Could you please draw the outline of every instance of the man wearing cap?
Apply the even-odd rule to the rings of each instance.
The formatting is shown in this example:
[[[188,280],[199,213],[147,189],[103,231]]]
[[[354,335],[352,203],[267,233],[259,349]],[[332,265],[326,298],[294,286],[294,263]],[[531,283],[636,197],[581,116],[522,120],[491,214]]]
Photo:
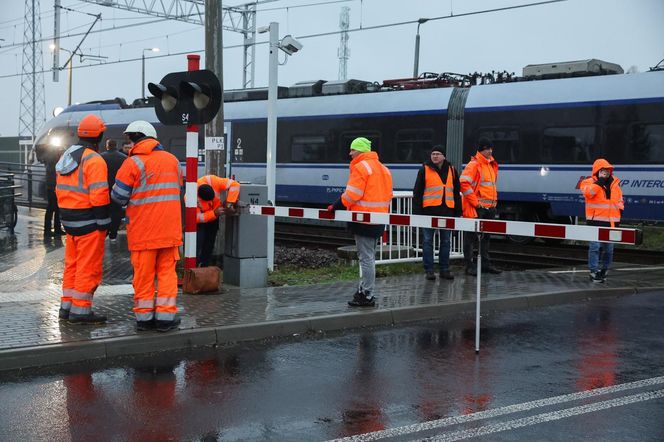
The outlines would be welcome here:
[[[493,219],[497,217],[496,207],[497,203],[497,185],[498,165],[492,155],[493,149],[493,142],[487,138],[483,137],[478,140],[477,154],[473,156],[465,168],[460,178],[461,191],[463,196],[463,216],[467,218]],[[464,258],[466,266],[466,275],[477,276],[476,268],[473,262],[473,250],[478,238],[477,234],[473,232],[466,232],[464,236]],[[483,234],[480,241],[483,272],[499,274],[500,270],[492,266],[489,257],[489,235]]]
[[[462,206],[458,173],[455,169],[446,159],[445,147],[437,145],[432,148],[430,157],[419,170],[413,190],[413,213],[422,215],[452,217],[460,217],[462,213]],[[427,280],[435,280],[433,252],[433,240],[436,230],[431,228],[422,228],[423,238],[423,263]],[[450,236],[451,230],[440,229],[439,264],[440,279],[455,279],[449,270]]]
[[[345,191],[337,201],[328,207],[328,211],[345,210],[365,212],[389,213],[392,197],[392,178],[389,169],[380,162],[377,153],[371,151],[371,141],[363,137],[353,139],[350,147],[349,156],[351,157],[350,174]],[[370,307],[375,305],[375,298],[373,294],[375,281],[375,262],[376,242],[384,230],[386,226],[363,222],[351,222],[348,229],[354,234],[361,272],[361,277],[358,288],[348,305],[355,307]]]

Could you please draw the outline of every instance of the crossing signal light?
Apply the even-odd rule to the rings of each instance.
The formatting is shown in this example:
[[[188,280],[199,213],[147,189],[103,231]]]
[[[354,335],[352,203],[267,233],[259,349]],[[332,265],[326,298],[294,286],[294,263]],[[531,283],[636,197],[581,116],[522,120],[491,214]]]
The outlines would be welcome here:
[[[208,70],[176,72],[167,74],[159,83],[148,83],[148,89],[152,95],[156,97],[155,110],[159,121],[166,125],[205,124],[212,120],[216,115],[221,105],[221,88],[220,83],[215,74]]]

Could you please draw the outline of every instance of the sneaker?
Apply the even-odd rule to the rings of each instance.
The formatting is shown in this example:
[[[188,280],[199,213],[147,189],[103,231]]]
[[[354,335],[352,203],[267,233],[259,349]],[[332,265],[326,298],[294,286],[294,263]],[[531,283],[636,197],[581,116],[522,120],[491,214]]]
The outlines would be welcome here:
[[[445,270],[440,272],[440,277],[441,279],[452,280],[454,279],[454,276],[448,271],[450,270]]]
[[[596,283],[602,283],[605,281],[604,280],[601,276],[599,271],[597,272],[590,272],[589,277],[591,282]]]
[[[488,267],[483,268],[483,273],[496,274],[501,274],[502,272],[502,271],[496,268],[491,266],[486,266]]]
[[[162,332],[168,332],[168,331],[177,329],[181,322],[181,318],[175,318],[175,319],[171,321],[157,320],[155,322],[155,326],[157,331]]]
[[[100,315],[93,312],[84,315],[78,314],[70,313],[68,319],[68,324],[87,325],[96,325],[103,324],[107,321],[107,317],[104,315]]]
[[[597,272],[597,276],[599,276],[603,281],[606,280],[607,273],[607,269],[602,269]]]
[[[352,299],[354,300],[348,302],[348,305],[352,307],[371,307],[375,306],[375,298],[376,297],[366,294],[359,299]]]
[[[433,271],[427,271],[425,276],[427,280],[434,280],[436,279],[435,275]]]
[[[144,331],[155,330],[156,326],[156,324],[155,320],[149,320],[147,321],[136,321],[136,330],[139,331]]]
[[[465,272],[466,275],[475,276],[477,276],[477,272],[475,268],[471,267],[466,267]]]
[[[58,317],[59,315],[59,320],[68,320],[70,315],[70,310],[69,310],[61,308],[60,307]]]

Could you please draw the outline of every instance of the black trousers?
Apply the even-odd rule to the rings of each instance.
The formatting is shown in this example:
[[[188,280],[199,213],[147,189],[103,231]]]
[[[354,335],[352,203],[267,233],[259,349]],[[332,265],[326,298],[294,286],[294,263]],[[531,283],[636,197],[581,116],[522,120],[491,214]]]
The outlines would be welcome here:
[[[219,226],[219,220],[215,220],[207,223],[199,223],[197,226],[197,266],[201,267],[210,266],[212,255]]]
[[[464,232],[464,260],[467,268],[474,267],[476,264],[476,259],[474,259],[476,255],[475,250],[477,248],[478,236],[475,232]],[[481,247],[482,264],[483,268],[491,266],[489,252],[490,234],[482,234],[480,243]],[[477,207],[478,219],[495,219],[497,213],[495,208],[487,209]]]
[[[60,218],[59,209],[57,203],[57,197],[54,189],[46,188],[47,198],[47,205],[45,213],[44,224],[44,233],[51,233],[53,228],[53,231],[58,232],[63,231],[60,222]]]
[[[121,206],[111,200],[110,207],[110,213],[111,223],[109,229],[109,237],[114,240],[117,236],[117,233],[123,217],[124,217],[124,211]]]

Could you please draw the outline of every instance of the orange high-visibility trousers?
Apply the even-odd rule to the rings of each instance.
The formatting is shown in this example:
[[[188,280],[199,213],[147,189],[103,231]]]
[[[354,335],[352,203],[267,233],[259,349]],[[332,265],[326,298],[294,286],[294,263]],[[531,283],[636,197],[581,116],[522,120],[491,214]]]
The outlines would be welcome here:
[[[134,270],[133,284],[134,290],[134,306],[133,310],[138,321],[148,321],[153,319],[167,321],[174,320],[177,309],[176,303],[177,291],[177,277],[175,269],[176,263],[179,259],[178,247],[172,247],[134,251],[131,252],[131,260]]]
[[[66,235],[64,272],[63,277],[63,294],[61,298],[61,308],[76,314],[90,314],[92,309],[92,299],[95,291],[101,282],[102,278],[104,250],[104,242],[107,231],[95,231],[81,236]]]

